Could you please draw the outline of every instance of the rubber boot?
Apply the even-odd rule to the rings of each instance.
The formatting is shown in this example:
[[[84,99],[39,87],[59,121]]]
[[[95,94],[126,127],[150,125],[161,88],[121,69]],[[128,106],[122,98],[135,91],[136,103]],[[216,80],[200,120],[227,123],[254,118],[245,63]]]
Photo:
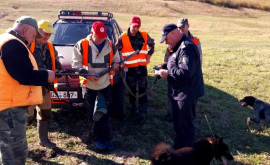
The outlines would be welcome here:
[[[39,119],[37,124],[38,130],[38,132],[40,141],[40,145],[41,145],[48,148],[52,148],[56,147],[56,144],[55,143],[51,143],[49,139],[48,138],[48,121],[39,121]]]

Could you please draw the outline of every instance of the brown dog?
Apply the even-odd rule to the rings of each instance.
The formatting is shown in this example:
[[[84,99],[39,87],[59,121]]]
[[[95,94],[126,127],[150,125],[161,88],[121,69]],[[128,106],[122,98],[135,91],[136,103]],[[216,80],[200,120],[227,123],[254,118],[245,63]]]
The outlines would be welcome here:
[[[210,164],[214,157],[217,160],[219,160],[225,164],[223,165],[227,165],[226,159],[231,160],[233,160],[233,157],[229,152],[228,146],[223,142],[223,138],[215,135],[215,137],[203,138],[202,138],[198,140],[194,143],[193,147],[186,147],[175,150],[171,149],[169,145],[165,143],[160,143],[153,148],[152,158],[151,161],[151,165],[210,165]]]

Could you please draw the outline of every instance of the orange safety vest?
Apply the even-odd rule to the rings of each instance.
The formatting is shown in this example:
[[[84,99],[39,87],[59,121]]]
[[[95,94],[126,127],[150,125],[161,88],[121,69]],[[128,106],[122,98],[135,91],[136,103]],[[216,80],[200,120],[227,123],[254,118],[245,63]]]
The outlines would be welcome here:
[[[47,43],[49,50],[52,62],[52,71],[56,71],[55,58],[55,54],[53,44],[51,42],[47,41]],[[30,46],[30,50],[33,55],[35,48],[35,42],[32,42]],[[56,77],[53,82],[54,83],[54,87],[56,91],[58,90],[58,86],[57,79]]]
[[[87,70],[88,72],[88,55],[89,41],[85,38],[83,38],[81,43],[82,43],[83,60],[83,68]],[[111,68],[113,57],[113,50],[112,41],[110,41],[110,48],[111,46],[110,57],[109,65]],[[110,70],[112,71],[109,71],[110,79],[110,84],[113,85],[113,82],[114,70]],[[83,77],[80,77],[80,83],[83,85],[85,85],[87,81],[88,80]]]
[[[199,39],[197,38],[192,37],[191,39],[193,43],[197,46],[199,41]]]
[[[7,71],[1,58],[0,59],[0,111],[2,111],[9,108],[16,107],[24,106],[41,104],[43,101],[42,93],[42,89],[41,86],[22,85],[16,80],[11,77]],[[7,42],[11,40],[17,40],[23,44],[28,51],[29,57],[30,60],[34,68],[34,70],[38,70],[38,67],[34,57],[25,44],[20,40],[12,35],[8,33],[5,33],[0,36],[0,49],[1,51],[3,45]]]
[[[135,55],[126,61],[125,62],[125,66],[129,68],[141,66],[145,66],[150,62],[147,62],[146,58],[147,52],[148,54],[148,49],[147,44],[148,36],[146,32],[139,32],[141,33],[144,40],[145,41],[139,53]],[[135,52],[135,50],[133,49],[128,36],[127,33],[125,33],[121,35],[121,36],[123,47],[121,51],[124,59],[130,55],[131,54]]]

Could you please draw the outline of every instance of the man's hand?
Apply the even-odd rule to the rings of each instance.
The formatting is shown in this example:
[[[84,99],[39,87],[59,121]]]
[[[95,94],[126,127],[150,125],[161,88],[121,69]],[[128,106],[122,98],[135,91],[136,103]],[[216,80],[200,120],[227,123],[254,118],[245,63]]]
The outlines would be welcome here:
[[[118,63],[114,63],[113,65],[113,69],[116,70],[119,68],[119,64]]]
[[[159,72],[159,76],[162,78],[167,78],[168,74],[168,70],[162,69],[161,69],[157,72]]]
[[[128,70],[128,66],[127,68],[124,64],[123,68],[126,73]]]
[[[50,70],[47,70],[48,74],[48,82],[51,83],[54,81],[55,77],[55,72]]]
[[[79,73],[83,74],[87,74],[88,72],[86,69],[82,68],[80,70],[79,68]]]
[[[120,63],[120,66],[118,67],[121,67],[126,73],[128,70],[128,69],[123,62],[121,65]]]
[[[95,81],[93,82],[98,81],[98,78],[95,76],[87,76],[87,79],[91,81]]]
[[[151,55],[147,54],[146,57],[147,62],[150,62]]]

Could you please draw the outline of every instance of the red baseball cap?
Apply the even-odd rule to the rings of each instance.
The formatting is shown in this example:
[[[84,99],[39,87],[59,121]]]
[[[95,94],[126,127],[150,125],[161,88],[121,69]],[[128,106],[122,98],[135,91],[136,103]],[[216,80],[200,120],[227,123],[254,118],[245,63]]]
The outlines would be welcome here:
[[[129,24],[141,26],[141,22],[140,17],[136,16],[134,16],[133,18],[132,16],[131,23]]]
[[[94,31],[98,38],[103,39],[103,38],[107,38],[106,27],[102,22],[98,21],[96,23],[95,21],[92,25],[92,30]]]

